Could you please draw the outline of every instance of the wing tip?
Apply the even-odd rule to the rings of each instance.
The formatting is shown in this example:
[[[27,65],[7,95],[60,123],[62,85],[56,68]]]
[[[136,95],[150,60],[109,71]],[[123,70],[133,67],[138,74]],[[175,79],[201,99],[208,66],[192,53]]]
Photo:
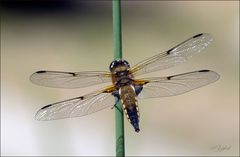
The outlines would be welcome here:
[[[207,72],[208,73],[212,73],[215,77],[216,78],[212,81],[214,82],[218,80],[219,78],[220,80],[220,75],[216,72],[211,70],[203,69],[205,70],[200,70],[197,72],[203,73]]]
[[[34,117],[35,120],[40,121],[46,121],[46,119],[43,119],[42,112],[42,110],[52,105],[47,105],[38,110]]]
[[[55,104],[48,104],[50,105],[46,105],[39,109],[35,115],[34,119],[35,117],[35,120],[40,121],[45,121],[52,120],[54,119],[50,119],[45,117],[47,113],[46,112],[47,110],[45,109],[47,109],[54,105]]]
[[[34,119],[38,121],[46,121],[40,117],[42,117],[39,113],[39,112],[41,109],[35,114]]]
[[[213,41],[213,38],[211,34],[207,33],[200,33],[195,35],[191,38],[195,38],[202,37],[203,39],[207,39],[209,42]]]
[[[48,71],[44,70],[39,70],[41,71],[36,71],[36,72],[30,75],[29,80],[33,83],[38,85],[38,84],[35,80],[36,75],[45,73]]]

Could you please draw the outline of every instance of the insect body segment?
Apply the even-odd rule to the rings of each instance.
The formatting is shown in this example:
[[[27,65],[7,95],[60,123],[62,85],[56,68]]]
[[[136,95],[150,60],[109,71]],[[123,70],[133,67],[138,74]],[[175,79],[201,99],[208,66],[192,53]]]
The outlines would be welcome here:
[[[112,83],[118,87],[119,89],[122,86],[128,85],[132,84],[133,78],[133,76],[129,71],[130,66],[128,62],[124,60],[117,60],[113,61],[110,65],[110,70],[112,74]]]
[[[135,89],[134,89],[133,85],[125,86],[121,87],[119,91],[120,97],[122,103],[123,109],[129,121],[133,126],[136,132],[138,132],[140,131],[139,126],[139,110],[137,104]]]
[[[113,84],[115,84],[118,89],[119,93],[118,92],[117,98],[121,100],[123,109],[126,116],[129,121],[133,126],[136,132],[138,132],[140,131],[139,126],[139,111],[138,109],[136,95],[137,97],[133,83],[133,77],[129,72],[130,65],[129,65],[127,61],[123,60],[114,60],[110,65],[110,70],[112,73],[112,80]]]

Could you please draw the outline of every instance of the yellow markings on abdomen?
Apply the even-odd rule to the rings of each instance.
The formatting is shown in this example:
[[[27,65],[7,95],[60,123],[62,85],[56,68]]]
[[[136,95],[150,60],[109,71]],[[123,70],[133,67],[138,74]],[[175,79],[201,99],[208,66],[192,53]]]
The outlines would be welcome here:
[[[139,107],[138,106],[137,101],[136,103],[136,107],[138,118],[140,117]]]
[[[132,110],[134,108],[136,108],[138,117],[138,119],[140,115],[139,113],[139,109],[137,103],[136,95],[134,87],[131,85],[129,86],[124,86],[119,89],[120,97],[122,104],[123,109],[126,116],[129,122],[131,122],[131,121],[127,112],[127,109]]]

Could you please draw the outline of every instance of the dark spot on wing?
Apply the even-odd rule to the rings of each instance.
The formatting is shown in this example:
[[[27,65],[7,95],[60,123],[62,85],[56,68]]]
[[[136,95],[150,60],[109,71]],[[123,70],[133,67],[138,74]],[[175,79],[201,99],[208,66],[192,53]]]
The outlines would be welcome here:
[[[76,73],[70,72],[68,73],[74,76],[76,76]]]
[[[170,49],[165,53],[170,54],[170,52],[176,47]]]
[[[42,73],[46,73],[46,71],[42,71],[44,70],[40,71],[35,72],[39,74]]]
[[[79,97],[82,101],[84,98],[84,96]]]
[[[201,34],[198,34],[192,37],[195,38],[196,38],[203,35],[203,33],[199,33]]]
[[[174,76],[169,76],[168,75],[167,80],[172,80],[170,79]]]
[[[48,104],[50,105],[47,105],[41,108],[42,109],[48,108],[48,107],[52,106],[52,104]]]
[[[209,72],[211,70],[200,70],[197,72]]]

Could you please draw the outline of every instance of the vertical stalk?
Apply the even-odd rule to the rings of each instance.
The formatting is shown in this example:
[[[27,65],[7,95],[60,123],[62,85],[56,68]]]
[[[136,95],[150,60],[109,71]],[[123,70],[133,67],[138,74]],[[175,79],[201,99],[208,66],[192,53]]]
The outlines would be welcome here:
[[[113,22],[113,32],[114,50],[114,59],[121,59],[122,57],[122,46],[121,27],[121,0],[112,0],[112,4]],[[124,131],[124,117],[122,109],[120,102],[118,102],[115,109],[115,120],[116,138],[116,156],[125,156]]]

